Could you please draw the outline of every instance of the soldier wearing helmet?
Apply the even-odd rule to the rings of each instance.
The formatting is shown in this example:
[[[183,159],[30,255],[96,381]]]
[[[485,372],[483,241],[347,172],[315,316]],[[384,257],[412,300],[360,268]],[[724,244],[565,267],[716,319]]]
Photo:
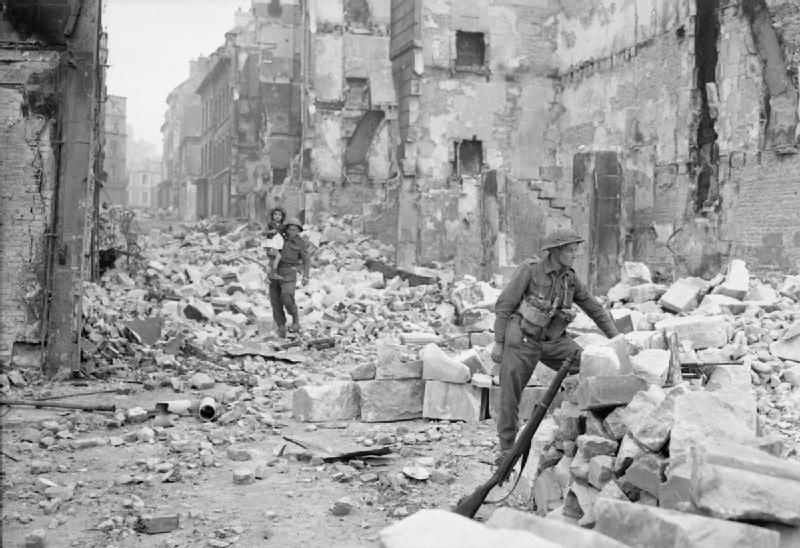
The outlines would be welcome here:
[[[497,300],[495,308],[495,342],[491,356],[493,361],[500,364],[501,397],[497,427],[500,446],[499,463],[514,443],[518,428],[518,410],[522,393],[539,361],[557,371],[563,361],[580,348],[566,333],[566,326],[576,317],[571,305],[577,304],[610,339],[619,334],[611,317],[591,294],[585,284],[578,279],[573,267],[578,245],[584,240],[572,229],[558,229],[548,236],[542,249],[548,253],[544,260],[529,259],[519,266]]]
[[[295,302],[295,294],[298,272],[302,268],[302,283],[307,284],[309,275],[310,263],[306,242],[299,235],[303,229],[302,224],[297,218],[290,218],[283,224],[286,235],[277,268],[276,276],[270,280],[269,293],[273,316],[279,336],[286,337],[286,331],[287,315],[292,316],[293,320],[289,330],[295,332],[300,331],[299,312]]]

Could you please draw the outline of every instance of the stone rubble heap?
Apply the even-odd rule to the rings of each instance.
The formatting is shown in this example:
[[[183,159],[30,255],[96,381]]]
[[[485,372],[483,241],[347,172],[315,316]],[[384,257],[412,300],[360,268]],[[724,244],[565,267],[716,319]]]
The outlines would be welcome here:
[[[499,508],[484,525],[434,510],[422,511],[381,531],[382,545],[387,548],[418,546],[476,546],[502,542],[507,546],[743,546],[789,546],[800,541],[800,463],[797,452],[797,425],[800,414],[800,277],[790,275],[776,288],[750,278],[744,262],[734,260],[725,273],[711,282],[687,277],[667,287],[652,283],[646,266],[626,262],[622,282],[608,292],[612,315],[623,334],[611,341],[599,334],[587,316],[579,317],[570,327],[584,349],[578,383],[553,415],[556,427],[541,453],[533,483],[519,482],[539,516]],[[673,333],[678,335],[680,361],[712,364],[691,380],[674,379],[667,340]],[[464,532],[453,542],[455,530]]]

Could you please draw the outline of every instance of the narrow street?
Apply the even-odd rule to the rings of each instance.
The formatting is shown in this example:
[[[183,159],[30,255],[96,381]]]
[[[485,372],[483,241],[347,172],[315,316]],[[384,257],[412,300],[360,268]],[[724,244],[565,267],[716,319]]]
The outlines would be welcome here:
[[[800,529],[800,0],[1,0],[0,22],[0,545],[23,548],[259,548],[799,548]]]

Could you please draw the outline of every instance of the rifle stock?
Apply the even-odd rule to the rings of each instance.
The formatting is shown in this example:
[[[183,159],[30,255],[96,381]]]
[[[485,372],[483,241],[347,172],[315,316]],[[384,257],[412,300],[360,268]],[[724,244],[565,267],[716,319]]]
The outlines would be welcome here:
[[[564,362],[550,385],[540,401],[535,404],[531,417],[512,447],[490,479],[485,483],[477,488],[473,493],[459,502],[452,511],[466,517],[473,518],[491,490],[506,479],[517,462],[523,456],[527,459],[533,437],[560,387],[569,371],[577,359],[579,352],[577,351],[567,358]]]

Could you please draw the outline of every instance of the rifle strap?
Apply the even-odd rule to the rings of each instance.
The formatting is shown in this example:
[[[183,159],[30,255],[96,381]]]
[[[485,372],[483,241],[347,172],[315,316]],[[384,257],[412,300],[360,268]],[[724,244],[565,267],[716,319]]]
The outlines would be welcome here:
[[[529,444],[526,449],[521,456],[521,464],[520,471],[515,480],[508,493],[500,499],[492,501],[486,501],[485,504],[499,504],[503,502],[511,496],[516,488],[520,480],[528,460],[530,451],[532,446]]]

